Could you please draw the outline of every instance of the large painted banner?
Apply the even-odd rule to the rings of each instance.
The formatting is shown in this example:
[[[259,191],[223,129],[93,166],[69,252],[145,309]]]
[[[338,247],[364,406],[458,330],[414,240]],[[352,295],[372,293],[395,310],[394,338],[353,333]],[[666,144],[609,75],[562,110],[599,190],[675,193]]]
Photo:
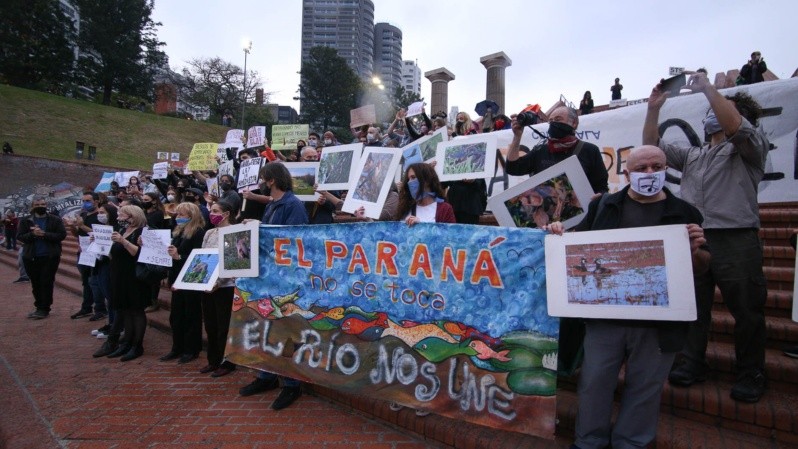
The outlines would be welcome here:
[[[765,176],[759,187],[759,203],[768,203],[798,201],[798,77],[724,89],[719,91],[724,95],[730,96],[739,91],[749,92],[764,110],[759,124],[772,145],[767,157]],[[580,139],[597,145],[602,152],[610,178],[610,190],[617,191],[627,183],[622,173],[629,150],[642,144],[642,129],[647,107],[645,101],[641,103],[580,117],[577,135]],[[704,141],[702,121],[709,107],[708,102],[703,94],[687,94],[668,99],[660,112],[660,129],[664,130],[663,141],[681,145],[699,144]],[[492,195],[520,182],[524,178],[504,177],[498,168],[498,176],[489,181]],[[496,131],[500,148],[504,154],[512,138],[511,130]],[[542,139],[530,130],[525,130],[521,144],[531,148]],[[549,125],[544,123],[533,127],[545,134]],[[668,178],[677,183],[681,174],[673,171]],[[678,184],[672,183],[670,187],[678,194]]]
[[[551,438],[554,434],[558,320],[547,315],[543,231],[465,225],[421,224],[411,227],[395,222],[314,226],[260,227],[260,277],[238,279],[226,355],[232,362],[353,393],[372,396],[478,424]]]

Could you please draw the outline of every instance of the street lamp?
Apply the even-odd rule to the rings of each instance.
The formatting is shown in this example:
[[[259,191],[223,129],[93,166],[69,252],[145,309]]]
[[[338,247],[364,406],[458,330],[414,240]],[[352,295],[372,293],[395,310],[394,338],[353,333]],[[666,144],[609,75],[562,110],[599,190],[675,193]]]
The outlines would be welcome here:
[[[244,122],[245,116],[246,94],[247,59],[247,55],[250,53],[252,46],[252,41],[246,38],[242,40],[242,45],[245,57],[243,85],[242,104],[241,127],[246,130]]]
[[[379,89],[384,91],[385,87],[378,76],[374,76],[372,79],[372,83]]]

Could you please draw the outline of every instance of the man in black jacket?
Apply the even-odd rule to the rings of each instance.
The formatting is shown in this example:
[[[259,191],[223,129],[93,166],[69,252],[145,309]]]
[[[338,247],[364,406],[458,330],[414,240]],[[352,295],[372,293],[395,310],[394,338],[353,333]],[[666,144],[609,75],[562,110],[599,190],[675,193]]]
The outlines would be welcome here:
[[[677,353],[686,342],[687,322],[588,319],[584,343],[584,359],[578,385],[579,405],[577,415],[574,447],[584,449],[611,447],[644,447],[655,439],[662,387]],[[664,189],[666,158],[663,151],[653,145],[632,149],[627,160],[625,173],[630,184],[619,192],[591,201],[586,218],[576,227],[576,231],[601,230],[662,225],[685,224],[689,235],[694,274],[708,270],[710,256],[706,248],[701,225],[703,218],[697,209]],[[625,360],[625,379],[620,410],[615,425],[611,424],[614,394],[620,369]],[[563,223],[556,222],[548,226],[552,233],[562,234]]]
[[[759,51],[756,51],[751,54],[751,59],[741,68],[740,72],[741,84],[752,84],[764,81],[764,73],[768,70],[766,64]]]
[[[17,238],[24,243],[23,252],[23,263],[31,283],[36,310],[27,316],[32,319],[42,319],[48,317],[53,300],[54,279],[60,262],[61,250],[61,243],[66,237],[66,231],[62,220],[59,216],[47,213],[47,201],[43,198],[35,198],[32,204],[31,216],[21,222]]]

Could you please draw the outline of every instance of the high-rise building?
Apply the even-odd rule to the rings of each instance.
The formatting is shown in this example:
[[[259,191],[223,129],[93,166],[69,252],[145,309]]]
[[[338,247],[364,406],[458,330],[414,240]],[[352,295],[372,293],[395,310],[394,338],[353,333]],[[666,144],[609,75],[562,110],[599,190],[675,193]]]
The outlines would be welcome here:
[[[412,92],[420,96],[421,90],[421,76],[422,72],[418,66],[416,61],[408,60],[404,60],[402,63],[402,84],[406,92]]]
[[[386,92],[392,95],[397,87],[402,85],[402,31],[397,27],[387,23],[377,23],[374,27],[374,75],[379,77],[385,88]]]
[[[336,49],[340,57],[344,58],[350,67],[363,79],[371,78],[373,73],[374,31],[374,4],[372,0],[303,0],[302,42],[301,49],[303,62],[308,58],[310,49],[317,46],[324,46]]]

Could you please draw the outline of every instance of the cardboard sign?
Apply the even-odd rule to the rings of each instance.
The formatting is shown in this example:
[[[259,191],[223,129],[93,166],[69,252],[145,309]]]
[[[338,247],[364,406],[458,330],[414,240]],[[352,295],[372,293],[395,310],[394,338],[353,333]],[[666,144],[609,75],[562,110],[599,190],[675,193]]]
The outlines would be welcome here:
[[[354,109],[350,111],[350,128],[355,128],[360,126],[372,124],[376,122],[376,113],[374,105],[367,105],[362,107]]]
[[[261,146],[266,146],[266,130],[265,126],[255,126],[250,128],[247,132],[247,142],[246,147],[249,148]]]
[[[297,125],[272,125],[272,133],[271,148],[274,150],[295,150],[297,147],[297,142],[303,139],[306,143],[309,133],[309,125],[305,124],[299,124]]]

